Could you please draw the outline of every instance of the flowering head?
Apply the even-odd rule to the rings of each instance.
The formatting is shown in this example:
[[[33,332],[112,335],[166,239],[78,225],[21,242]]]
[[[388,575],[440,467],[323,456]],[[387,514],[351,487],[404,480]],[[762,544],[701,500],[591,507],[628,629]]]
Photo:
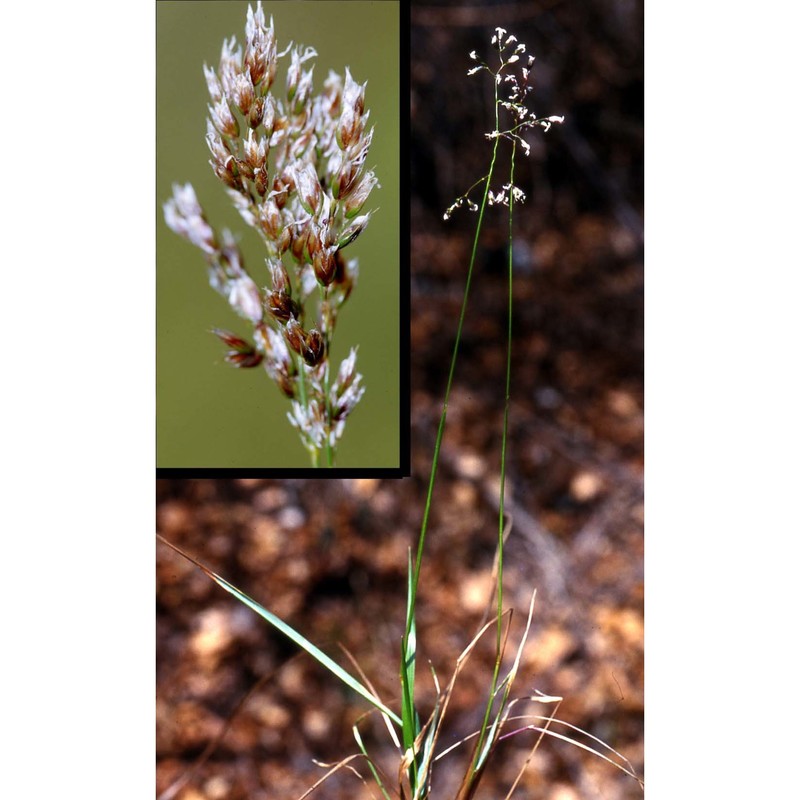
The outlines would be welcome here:
[[[530,154],[530,145],[522,135],[528,129],[539,127],[546,131],[554,124],[563,122],[564,116],[552,116],[538,118],[525,102],[532,91],[532,68],[535,58],[526,54],[526,45],[501,27],[497,27],[491,39],[491,46],[498,53],[499,65],[495,68],[480,59],[476,50],[469,52],[469,58],[478,63],[466,73],[471,76],[485,70],[492,75],[495,88],[495,103],[498,111],[503,108],[511,117],[508,127],[500,126],[484,135],[487,139],[496,141],[502,138],[511,141],[515,149],[519,144],[526,156]],[[486,187],[485,201],[490,205],[507,205],[525,201],[525,192],[508,182],[498,193]],[[486,177],[479,179],[464,195],[457,198],[444,214],[443,219],[447,221],[458,207],[465,206],[470,210],[477,211],[479,206],[467,197],[472,188],[485,181]],[[507,91],[507,97],[501,98],[499,89],[502,85]]]
[[[206,138],[212,169],[244,222],[256,231],[266,249],[267,275],[257,280],[249,274],[234,236],[225,230],[218,236],[208,221],[191,185],[174,186],[173,197],[163,205],[167,226],[204,252],[211,286],[225,298],[235,313],[253,327],[255,343],[228,331],[213,329],[229,349],[224,360],[237,367],[263,366],[284,394],[296,403],[289,419],[304,430],[303,441],[310,448],[332,448],[342,434],[344,420],[363,394],[360,375],[355,372],[355,350],[343,361],[348,387],[321,379],[329,373],[329,354],[338,313],[355,285],[358,268],[356,259],[344,260],[339,252],[364,232],[374,211],[363,211],[379,179],[365,164],[373,134],[365,104],[366,82],[358,83],[347,67],[342,76],[331,70],[318,93],[314,86],[315,48],[295,44],[279,51],[272,18],[267,22],[260,1],[247,9],[243,46],[233,37],[224,40],[218,66],[202,65],[209,96]],[[287,59],[285,84],[275,84],[280,59]]]

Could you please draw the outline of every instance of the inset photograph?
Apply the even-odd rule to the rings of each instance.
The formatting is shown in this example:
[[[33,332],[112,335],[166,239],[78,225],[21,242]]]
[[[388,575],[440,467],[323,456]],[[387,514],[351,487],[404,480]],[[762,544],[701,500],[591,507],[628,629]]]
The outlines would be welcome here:
[[[157,304],[157,468],[174,470],[339,468],[397,470],[401,475],[403,393],[408,391],[400,371],[402,334],[400,244],[399,2],[302,2],[298,3],[157,2],[157,169],[156,192]]]

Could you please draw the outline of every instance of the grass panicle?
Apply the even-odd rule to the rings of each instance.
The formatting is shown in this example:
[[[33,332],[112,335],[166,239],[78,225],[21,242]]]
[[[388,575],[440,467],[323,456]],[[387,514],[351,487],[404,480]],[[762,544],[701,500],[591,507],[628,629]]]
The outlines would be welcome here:
[[[363,378],[356,370],[356,347],[342,361],[334,377],[330,356],[338,315],[357,283],[359,264],[344,251],[366,229],[373,211],[363,209],[379,179],[365,166],[373,135],[365,105],[366,83],[358,84],[346,68],[344,76],[331,71],[316,94],[313,79],[314,48],[292,45],[279,52],[272,18],[268,25],[260,1],[254,10],[248,6],[243,49],[233,37],[224,42],[218,68],[203,66],[210,98],[206,135],[211,166],[244,222],[256,231],[264,245],[266,285],[250,276],[235,237],[228,229],[218,232],[211,226],[191,184],[174,184],[172,197],[163,205],[166,225],[201,250],[206,261],[210,284],[252,329],[249,337],[218,328],[211,329],[226,347],[225,361],[236,368],[263,368],[290,402],[289,418],[315,466],[333,466],[346,421],[364,394]],[[275,83],[280,60],[287,61],[285,87]]]

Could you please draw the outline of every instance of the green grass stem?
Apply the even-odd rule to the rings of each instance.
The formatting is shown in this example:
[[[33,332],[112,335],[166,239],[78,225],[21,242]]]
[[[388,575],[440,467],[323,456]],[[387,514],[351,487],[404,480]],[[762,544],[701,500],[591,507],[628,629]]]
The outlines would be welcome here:
[[[409,579],[406,623],[401,648],[401,668],[400,673],[403,701],[403,718],[405,723],[412,727],[408,730],[404,727],[404,744],[413,743],[418,732],[418,718],[414,709],[414,690],[415,607],[422,562],[442,441],[445,428],[450,394],[453,382],[471,286],[479,239],[490,189],[491,180],[497,156],[499,139],[495,138],[490,166],[486,180],[468,268],[460,313],[450,364],[444,398],[435,443],[426,499],[414,563],[409,563]],[[415,754],[410,772],[416,777],[417,762]],[[498,107],[495,103],[496,125],[498,121]],[[495,83],[495,96],[497,96],[497,87]]]

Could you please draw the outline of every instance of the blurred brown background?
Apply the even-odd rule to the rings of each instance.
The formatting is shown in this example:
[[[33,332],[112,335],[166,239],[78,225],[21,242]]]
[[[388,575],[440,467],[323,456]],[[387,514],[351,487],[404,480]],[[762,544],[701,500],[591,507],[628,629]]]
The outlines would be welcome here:
[[[491,88],[482,74],[466,77],[469,50],[487,54],[493,26],[503,25],[535,54],[536,115],[565,114],[565,125],[531,135],[532,156],[518,165],[518,182],[529,196],[516,218],[515,334],[507,493],[514,522],[507,549],[507,604],[515,609],[511,642],[517,642],[532,589],[538,590],[534,620],[515,695],[538,691],[565,696],[557,716],[598,736],[630,759],[643,778],[643,534],[642,5],[637,2],[586,1],[581,3],[413,4],[411,37],[412,477],[405,480],[291,480],[160,481],[157,488],[158,530],[290,622],[335,657],[338,643],[347,646],[387,702],[396,703],[397,661],[404,612],[406,555],[419,530],[432,450],[476,217],[462,210],[447,224],[441,220],[444,209],[485,171],[490,151]],[[158,790],[166,790],[231,718],[231,728],[179,798],[296,798],[324,772],[311,760],[334,761],[357,750],[350,729],[367,707],[296,649],[182,559],[158,545]],[[427,659],[444,682],[481,619],[494,550],[504,367],[505,295],[502,212],[493,210],[480,253],[445,435],[421,590],[418,626],[423,710],[433,697]],[[518,797],[558,800],[639,798],[638,784],[597,759],[563,742],[545,741],[528,767]],[[476,730],[491,668],[491,641],[475,653],[459,680],[444,744]],[[502,745],[480,797],[502,797],[534,742],[524,734]],[[318,789],[318,798],[374,797],[349,773]],[[434,797],[448,798],[464,760],[457,753],[440,763]],[[363,722],[364,736],[376,754],[386,754],[385,733],[370,720]],[[268,677],[234,716],[237,703],[263,676]]]

